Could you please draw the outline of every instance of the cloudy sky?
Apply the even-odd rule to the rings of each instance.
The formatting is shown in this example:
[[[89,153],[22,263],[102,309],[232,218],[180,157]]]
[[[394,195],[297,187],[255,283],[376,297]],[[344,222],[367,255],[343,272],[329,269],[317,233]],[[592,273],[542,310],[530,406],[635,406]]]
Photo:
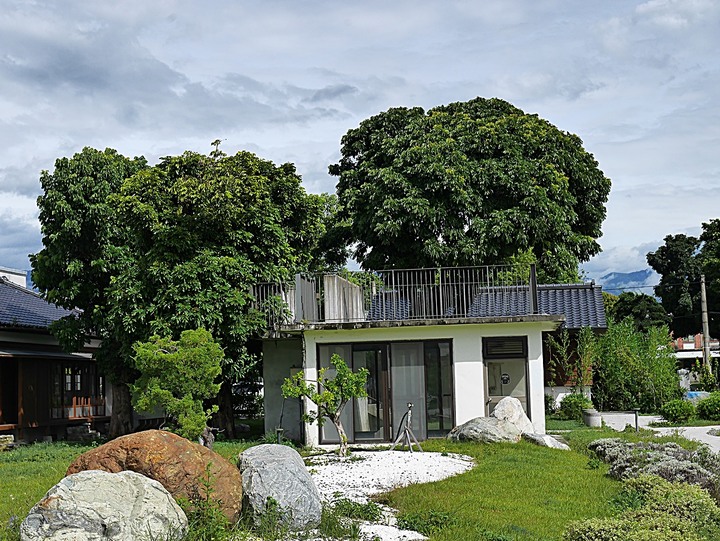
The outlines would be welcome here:
[[[52,170],[55,158],[72,155],[86,146],[115,148],[127,156],[144,155],[150,161],[186,150],[209,152],[211,140],[222,139],[225,152],[247,149],[276,162],[295,162],[309,192],[334,191],[335,179],[327,175],[327,166],[338,159],[341,135],[365,118],[394,106],[432,106],[476,97],[500,97],[581,137],[613,184],[601,243],[605,252],[584,266],[590,277],[645,268],[645,252],[657,248],[666,234],[699,232],[699,223],[720,216],[720,2],[713,0],[545,0],[423,1],[217,0],[211,3],[174,0],[72,1],[0,0],[0,266],[29,269],[28,255],[42,248],[36,207],[41,169]]]

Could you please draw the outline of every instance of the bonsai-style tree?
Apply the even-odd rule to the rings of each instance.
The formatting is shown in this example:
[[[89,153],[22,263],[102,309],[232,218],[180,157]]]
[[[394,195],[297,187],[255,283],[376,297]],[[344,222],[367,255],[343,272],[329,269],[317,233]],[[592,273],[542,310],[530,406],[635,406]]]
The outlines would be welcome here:
[[[203,400],[213,399],[220,390],[220,384],[216,382],[221,373],[221,365],[224,355],[223,350],[208,331],[204,329],[182,331],[179,341],[174,341],[169,338],[154,336],[147,342],[139,342],[134,345],[135,357],[135,366],[141,375],[131,387],[133,395],[133,406],[142,411],[150,411],[161,407],[172,421],[174,431],[182,436],[195,441],[206,431],[208,419],[217,411],[217,405],[206,411],[203,406]]]
[[[330,367],[320,369],[317,382],[307,382],[303,372],[299,372],[291,378],[286,378],[282,386],[282,393],[284,398],[307,398],[317,406],[317,411],[311,411],[303,415],[303,419],[310,423],[317,421],[318,425],[322,427],[327,417],[331,420],[336,428],[340,438],[340,456],[347,456],[348,450],[348,439],[341,420],[341,414],[346,404],[353,398],[367,397],[366,383],[369,373],[367,369],[363,368],[354,373],[339,355],[335,354],[330,358],[330,364],[334,367],[335,373],[334,377],[327,376]]]

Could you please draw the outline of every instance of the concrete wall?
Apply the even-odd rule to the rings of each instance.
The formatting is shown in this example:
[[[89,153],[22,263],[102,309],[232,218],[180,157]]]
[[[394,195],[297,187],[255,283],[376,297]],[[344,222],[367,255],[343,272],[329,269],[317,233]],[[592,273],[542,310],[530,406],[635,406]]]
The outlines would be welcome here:
[[[388,328],[325,330],[305,330],[305,362],[303,366],[307,379],[317,380],[317,344],[329,343],[388,342],[398,341],[447,340],[452,342],[455,412],[456,424],[461,424],[473,418],[485,415],[485,373],[482,355],[482,337],[526,336],[528,341],[528,361],[529,413],[537,432],[545,433],[544,400],[544,380],[542,346],[542,332],[553,330],[554,324],[550,322],[532,322],[526,323],[472,324],[433,326],[412,326]],[[314,445],[318,443],[318,427],[306,425],[307,443]],[[291,365],[286,358],[283,370],[288,374]],[[266,424],[276,417],[269,416],[266,408]],[[266,369],[270,364],[267,355],[264,362]],[[266,404],[274,402],[266,394]],[[271,389],[266,379],[266,393]],[[314,405],[307,403],[305,407],[309,409]]]
[[[289,339],[267,340],[263,342],[263,372],[265,416],[265,432],[275,433],[276,428],[280,427],[284,428],[284,437],[290,439],[298,441],[303,441],[301,402],[297,399],[283,399],[281,391],[281,386],[286,378],[290,377],[294,370],[303,370],[303,347],[301,338]]]

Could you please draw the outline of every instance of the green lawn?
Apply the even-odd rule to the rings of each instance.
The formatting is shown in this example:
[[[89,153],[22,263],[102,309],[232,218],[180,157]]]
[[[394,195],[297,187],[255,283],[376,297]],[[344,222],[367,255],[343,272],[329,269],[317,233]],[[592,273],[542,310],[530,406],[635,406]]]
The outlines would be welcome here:
[[[619,492],[620,484],[606,477],[607,466],[589,467],[586,454],[548,449],[523,442],[516,444],[454,444],[432,441],[425,444],[428,450],[439,450],[444,447],[448,452],[467,454],[475,459],[477,466],[466,474],[428,485],[415,485],[394,491],[387,496],[388,504],[413,517],[419,515],[446,517],[449,526],[432,535],[431,539],[445,540],[500,539],[537,541],[560,539],[566,524],[573,520],[610,515],[609,501]],[[486,532],[493,532],[497,537],[492,537]]]
[[[619,436],[631,440],[676,441],[691,449],[696,444],[675,436],[654,439],[650,431],[618,433],[606,428],[594,429],[566,424],[551,429],[560,430],[573,449],[569,452],[538,447],[524,442],[517,444],[455,444],[442,440],[432,440],[422,444],[427,451],[445,451],[465,454],[474,458],[477,465],[472,471],[437,483],[412,486],[397,490],[383,497],[412,524],[430,527],[431,539],[443,540],[520,541],[559,540],[565,527],[570,521],[591,517],[607,516],[611,511],[609,501],[619,492],[620,484],[605,475],[608,466],[590,460],[586,450],[587,443],[598,438]],[[40,500],[47,490],[61,479],[72,460],[91,447],[65,443],[44,443],[31,445],[0,454],[0,541],[16,541],[19,537],[16,529],[8,529],[7,525],[13,516],[20,522],[33,505]],[[216,442],[214,449],[234,463],[239,452],[258,442]]]

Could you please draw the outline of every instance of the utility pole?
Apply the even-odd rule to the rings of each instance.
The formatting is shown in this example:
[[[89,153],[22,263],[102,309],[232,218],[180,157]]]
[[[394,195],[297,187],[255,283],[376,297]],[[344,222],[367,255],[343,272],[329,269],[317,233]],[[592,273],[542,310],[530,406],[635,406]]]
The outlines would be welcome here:
[[[712,369],[710,345],[709,324],[706,292],[705,279],[705,275],[701,274],[701,306],[703,335],[703,362],[705,367],[712,373]]]

